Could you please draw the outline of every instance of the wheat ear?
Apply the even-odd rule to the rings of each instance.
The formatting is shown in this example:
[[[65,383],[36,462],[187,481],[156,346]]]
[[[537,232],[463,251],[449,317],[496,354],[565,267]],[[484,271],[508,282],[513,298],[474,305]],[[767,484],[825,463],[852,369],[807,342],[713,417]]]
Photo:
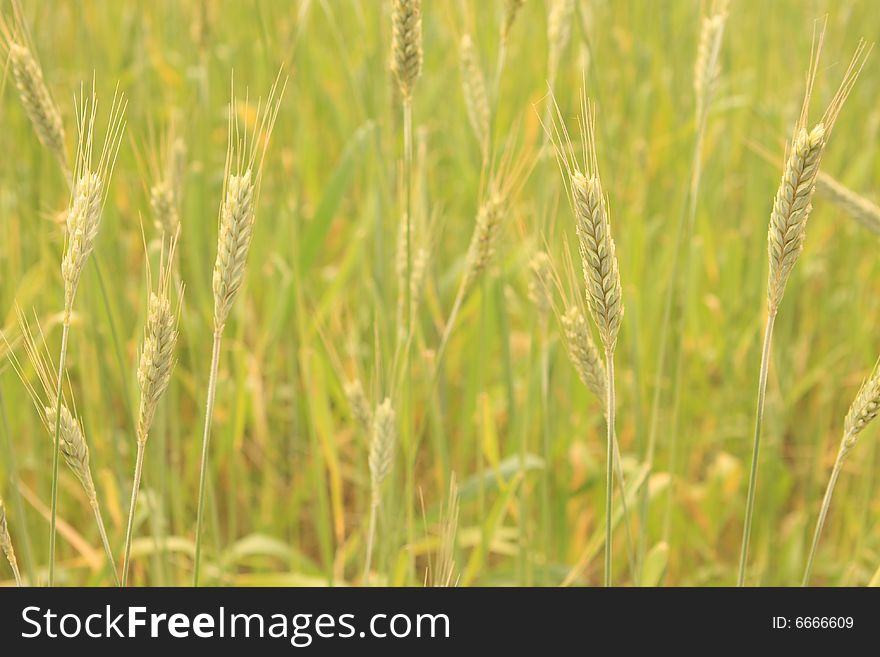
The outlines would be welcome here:
[[[386,398],[376,409],[373,419],[372,432],[369,455],[369,463],[371,490],[370,516],[367,539],[364,573],[363,581],[368,583],[375,535],[377,514],[381,505],[382,484],[390,472],[393,464],[397,438],[396,417],[390,399]]]
[[[472,38],[468,33],[461,37],[460,48],[460,62],[463,93],[469,121],[478,142],[483,159],[488,156],[490,136],[490,104],[488,92],[477,52]]]
[[[213,273],[214,325],[211,362],[207,395],[200,467],[193,578],[194,587],[199,584],[203,518],[211,425],[222,336],[230,311],[243,282],[248,254],[254,230],[257,203],[265,158],[286,84],[280,71],[264,105],[258,101],[252,134],[239,128],[233,83],[229,109],[228,138],[223,195],[219,211],[218,247]]]
[[[186,144],[177,133],[176,123],[172,122],[167,128],[156,153],[151,158],[151,170],[152,183],[149,189],[149,201],[155,227],[168,237],[176,237],[180,228],[180,210],[183,188],[183,182],[186,166]]]
[[[57,160],[65,176],[69,181],[71,174],[65,146],[65,134],[60,111],[45,82],[42,70],[33,48],[21,10],[19,2],[15,0],[12,4],[13,10],[13,19],[10,25],[5,18],[0,17],[0,48],[6,52],[15,85],[26,114],[39,140]]]
[[[525,0],[505,0],[503,10],[500,26],[500,34],[494,86],[496,97],[499,91],[501,78],[506,58],[507,47],[511,31],[519,13],[525,3]]]
[[[353,418],[360,429],[367,434],[371,432],[373,418],[373,414],[360,379],[356,378],[345,382],[343,387],[346,398],[348,402],[350,411]]]
[[[169,294],[176,243],[172,236],[167,256],[163,250],[159,268],[159,279],[156,293],[150,291],[144,337],[137,373],[137,380],[140,393],[140,400],[136,431],[137,451],[130,506],[126,533],[122,577],[122,586],[127,585],[134,518],[142,472],[146,444],[159,401],[168,387],[175,362],[174,352],[177,340],[179,310],[173,309]]]
[[[780,185],[776,195],[770,217],[768,236],[769,269],[768,280],[768,307],[759,376],[754,435],[737,585],[744,587],[755,498],[757,475],[765,399],[774,324],[788,279],[803,248],[807,221],[812,209],[812,200],[821,159],[839,113],[861,70],[869,52],[864,42],[860,42],[838,89],[819,122],[812,129],[807,130],[808,108],[824,38],[824,25],[814,37],[812,58],[807,77],[806,90],[800,115],[795,127]]]
[[[10,534],[8,530],[6,508],[2,498],[0,498],[0,549],[4,554],[13,572],[17,587],[22,587],[22,580],[15,553]]]
[[[802,582],[803,587],[808,584],[817,548],[831,502],[832,495],[844,463],[849,453],[855,446],[859,435],[877,416],[880,411],[880,369],[876,366],[868,379],[864,382],[851,405],[845,418],[843,436],[841,442],[823,499],[813,536],[810,550]]]

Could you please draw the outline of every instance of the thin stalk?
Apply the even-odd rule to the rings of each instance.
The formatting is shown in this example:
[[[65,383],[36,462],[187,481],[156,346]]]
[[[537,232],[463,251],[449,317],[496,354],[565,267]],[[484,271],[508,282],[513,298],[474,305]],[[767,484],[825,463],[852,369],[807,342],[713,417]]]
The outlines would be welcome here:
[[[60,451],[60,434],[62,395],[62,384],[67,352],[70,324],[69,311],[65,311],[62,332],[62,341],[59,359],[55,416],[53,458],[51,492],[50,532],[49,543],[49,564],[48,587],[54,586],[55,564],[55,550],[59,461]]]
[[[502,38],[499,44],[498,53],[498,58],[493,86],[494,92],[496,103],[500,95],[500,85],[506,57],[506,53],[507,39],[502,37]]]
[[[90,504],[93,510],[104,550],[108,561],[108,565],[112,574],[115,586],[119,586],[120,583],[118,577],[115,564],[107,535],[105,526],[101,515],[99,506],[96,498],[90,500]]]
[[[412,181],[413,175],[412,100],[410,96],[405,96],[403,104],[405,214],[406,218],[406,260],[405,321],[407,338],[405,348],[406,387],[404,409],[404,426],[408,435],[404,444],[409,445],[405,481],[405,492],[407,539],[409,546],[415,542],[415,457],[416,445],[413,408],[412,346],[413,330],[412,301]],[[409,562],[410,574],[414,576],[415,564],[411,551],[408,551],[411,556]]]
[[[758,389],[754,439],[747,500],[737,586],[744,587],[745,574],[754,507],[759,452],[767,383],[773,329],[776,316],[776,310],[771,308],[768,314],[764,337]]]
[[[366,547],[366,554],[363,579],[364,584],[368,584],[374,544],[376,525],[379,506],[380,504],[379,499],[374,497],[371,504],[369,524]]]
[[[541,476],[542,481],[541,492],[541,505],[543,520],[544,578],[546,582],[549,578],[552,528],[552,516],[550,498],[550,473],[552,468],[551,464],[549,403],[549,350],[547,341],[546,324],[541,337],[540,375],[541,381],[541,411],[542,419],[541,434],[542,456],[544,463]]]
[[[10,481],[9,486],[11,490],[19,531],[22,541],[26,567],[31,585],[36,585],[32,546],[30,534],[27,525],[21,494],[19,490],[20,480],[18,472],[15,450],[10,429],[2,385],[0,385],[0,416],[2,416],[2,425],[5,439],[4,443],[8,464],[7,475]]]
[[[122,384],[126,378],[126,368],[121,345],[111,309],[110,301],[102,270],[99,254],[97,252],[93,255],[96,275],[99,285],[102,301],[107,318],[114,350],[114,354],[120,378],[120,386],[128,420],[133,428],[136,426],[128,387]]]
[[[637,588],[640,584],[640,573],[636,567],[635,552],[635,545],[630,524],[629,517],[628,505],[626,501],[626,491],[618,440],[615,432],[613,444],[613,454],[615,471],[615,475],[617,479],[621,503],[621,508],[622,514],[621,519],[625,527],[629,565],[633,579],[633,583]]]
[[[683,349],[683,338],[690,296],[690,266],[693,256],[693,235],[697,209],[702,170],[701,155],[705,129],[705,118],[703,118],[698,131],[695,146],[691,180],[688,196],[687,225],[684,237],[686,245],[684,251],[684,261],[681,270],[683,276],[682,289],[678,297],[681,306],[678,310],[678,326],[673,337],[675,352],[675,363],[672,382],[673,394],[671,430],[670,435],[670,483],[667,490],[667,504],[664,522],[664,541],[669,542],[671,513],[674,497],[676,459],[678,454],[679,414],[680,409],[682,376],[684,362]],[[676,281],[672,280],[671,287],[676,286]]]
[[[691,172],[686,201],[682,208],[679,218],[673,252],[672,269],[665,297],[659,333],[659,349],[655,374],[645,460],[648,467],[648,475],[640,492],[639,507],[639,537],[638,559],[640,569],[646,552],[647,524],[648,485],[654,463],[660,411],[662,401],[663,379],[666,366],[670,328],[673,308],[676,303],[677,282],[682,269],[681,256],[683,242],[687,239],[688,245],[685,250],[685,257],[689,263],[692,253],[689,237],[693,230],[697,206],[697,199],[701,176],[701,155],[706,123],[705,113],[698,123],[691,163]],[[676,340],[680,347],[680,334]]]
[[[122,587],[127,586],[127,582],[130,563],[130,555],[134,518],[141,479],[145,448],[145,441],[137,440],[137,452],[128,520],[126,533],[122,579]]]
[[[463,282],[459,288],[458,292],[444,330],[435,358],[435,379],[436,377],[436,371],[439,371],[439,367],[458,315],[464,300],[465,294],[465,288]]]
[[[22,588],[23,584],[19,568],[15,561],[9,563],[13,571],[14,578],[16,583],[16,587]]]
[[[606,481],[605,556],[604,585],[608,587],[612,586],[612,503],[613,481],[614,472],[613,467],[616,441],[614,428],[615,422],[615,401],[613,349],[606,349],[605,353],[607,364],[607,402],[606,419],[607,428]]]
[[[205,494],[211,422],[215,398],[220,349],[223,329],[220,327],[215,329],[213,337],[212,355],[207,397],[200,470],[195,546],[194,563],[193,586],[198,588],[199,582],[202,528],[205,500]]]
[[[845,446],[846,438],[845,438],[837,455],[825,493],[817,522],[813,536],[811,547],[802,582],[802,586],[807,586],[809,581],[816,552],[821,533],[822,533],[834,490],[844,462],[847,450]]]

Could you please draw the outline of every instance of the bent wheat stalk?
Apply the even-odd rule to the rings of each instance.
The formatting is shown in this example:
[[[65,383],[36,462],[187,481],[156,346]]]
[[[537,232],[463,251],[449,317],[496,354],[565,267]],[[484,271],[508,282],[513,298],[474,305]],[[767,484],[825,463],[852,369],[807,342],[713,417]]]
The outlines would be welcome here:
[[[764,335],[758,385],[755,425],[737,585],[744,587],[756,491],[757,476],[766,390],[774,324],[788,280],[804,245],[806,224],[812,209],[812,200],[821,159],[839,113],[861,70],[869,51],[864,42],[860,42],[838,89],[819,122],[807,130],[808,109],[824,37],[824,25],[814,43],[802,108],[787,155],[785,168],[772,208],[768,233],[769,268],[767,302],[767,317]]]
[[[844,463],[849,453],[856,445],[858,436],[865,428],[880,412],[880,368],[876,367],[869,378],[863,384],[851,405],[845,419],[843,436],[822,502],[820,511],[814,532],[802,582],[803,587],[807,585],[811,574],[814,560],[820,538],[831,502],[832,495]]]
[[[102,517],[89,462],[89,449],[80,423],[75,414],[75,407],[68,406],[64,398],[62,382],[55,376],[45,337],[40,329],[39,336],[42,347],[40,347],[23,314],[17,309],[18,318],[22,340],[27,356],[37,376],[42,393],[38,391],[25,375],[23,367],[9,344],[9,358],[14,370],[25,387],[40,416],[42,423],[54,441],[54,446],[82,487],[95,518],[107,560],[114,582],[118,585],[118,580],[113,556]],[[51,405],[57,397],[62,399],[60,406]],[[53,433],[58,426],[58,434]]]
[[[137,374],[137,379],[141,397],[136,428],[137,452],[126,534],[122,576],[122,586],[127,586],[134,518],[141,478],[146,444],[158,403],[168,386],[175,363],[174,351],[178,335],[179,305],[176,313],[169,298],[169,291],[176,243],[172,236],[166,261],[163,249],[157,292],[150,292],[144,338]]]
[[[239,129],[233,86],[229,111],[227,156],[225,165],[223,198],[220,206],[217,254],[213,271],[214,325],[211,362],[207,395],[200,467],[194,562],[193,585],[199,586],[203,521],[211,423],[215,398],[220,349],[223,331],[233,304],[244,280],[247,258],[253,235],[256,208],[265,158],[285,87],[279,72],[264,106],[258,102],[252,135]]]

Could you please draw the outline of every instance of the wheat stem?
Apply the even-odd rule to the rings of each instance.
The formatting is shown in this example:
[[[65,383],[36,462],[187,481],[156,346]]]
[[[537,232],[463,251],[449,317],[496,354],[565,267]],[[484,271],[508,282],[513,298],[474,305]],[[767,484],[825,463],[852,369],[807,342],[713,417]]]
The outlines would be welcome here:
[[[845,438],[839,449],[823,499],[819,515],[813,536],[810,550],[802,582],[802,586],[807,586],[810,578],[811,572],[821,533],[822,533],[834,490],[842,468],[848,449],[846,446],[847,439]]]
[[[136,460],[134,473],[130,505],[126,534],[122,578],[122,587],[127,586],[128,575],[130,563],[130,556],[134,519],[142,473],[145,449],[145,441],[138,439]]]
[[[607,402],[606,414],[607,436],[606,473],[605,561],[604,585],[609,588],[612,584],[612,504],[614,472],[613,465],[615,458],[615,398],[613,349],[606,349],[605,354],[607,365]]]
[[[758,460],[763,420],[772,338],[776,315],[775,310],[771,310],[768,314],[764,337],[758,387],[757,404],[753,448],[751,462],[746,509],[737,583],[739,587],[744,586],[745,575],[753,516],[758,464]]]
[[[365,561],[363,579],[364,584],[368,584],[372,559],[379,503],[378,499],[371,500],[370,511],[369,525],[367,537]]]
[[[55,554],[57,507],[59,459],[60,453],[60,439],[62,396],[62,384],[67,352],[70,323],[69,315],[66,311],[62,329],[62,341],[59,359],[57,383],[57,396],[56,400],[52,474],[49,547],[49,564],[48,587],[54,586],[55,564]]]
[[[211,422],[215,398],[220,349],[223,329],[219,327],[214,330],[211,365],[206,406],[200,472],[195,545],[194,564],[193,586],[199,586],[201,546],[202,542],[202,529],[205,495],[205,490],[208,462],[208,453],[210,437]]]
[[[96,496],[90,502],[96,521],[105,554],[108,560],[108,567],[110,568],[115,586],[119,586],[120,583],[116,569],[115,563],[110,546],[105,526]]]

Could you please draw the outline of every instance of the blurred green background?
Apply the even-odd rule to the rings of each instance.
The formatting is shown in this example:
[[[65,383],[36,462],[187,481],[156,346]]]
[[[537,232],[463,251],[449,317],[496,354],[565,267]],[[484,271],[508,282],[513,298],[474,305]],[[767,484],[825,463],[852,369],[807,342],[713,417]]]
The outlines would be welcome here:
[[[211,278],[221,194],[231,74],[240,99],[265,97],[280,67],[289,78],[266,164],[246,282],[226,332],[214,420],[204,582],[244,585],[360,584],[369,507],[368,439],[352,419],[342,384],[360,378],[373,404],[388,395],[398,293],[394,264],[400,212],[401,116],[390,61],[390,3],[374,0],[24,2],[24,13],[49,87],[61,108],[72,153],[75,139],[74,94],[95,75],[102,129],[116,83],[128,98],[127,127],[96,248],[105,291],[91,261],[80,285],[68,369],[113,549],[121,554],[135,449],[132,412],[138,402],[135,372],[146,309],[146,259],[156,267],[160,243],[149,210],[147,153],[168,122],[175,119],[188,151],[178,272],[186,286],[178,365],[148,446],[132,567],[134,584],[185,584],[190,578],[202,426],[212,330]],[[420,226],[430,222],[431,257],[413,354],[412,419],[426,431],[417,449],[406,427],[379,521],[374,582],[421,585],[438,549],[437,528],[453,471],[461,490],[455,570],[460,585],[599,584],[602,572],[605,428],[600,406],[573,373],[552,315],[545,331],[528,297],[529,259],[536,248],[548,249],[573,300],[583,284],[565,272],[566,244],[574,245],[573,220],[553,153],[540,150],[548,85],[547,2],[528,0],[513,26],[491,120],[496,145],[531,144],[535,167],[505,217],[494,266],[464,304],[432,395],[433,355],[458,286],[486,172],[465,111],[457,51],[461,34],[473,34],[486,80],[494,80],[503,2],[424,2],[424,69],[414,95],[416,190]],[[783,147],[799,114],[815,20],[829,17],[810,118],[817,120],[839,82],[858,40],[880,32],[880,16],[873,1],[736,0],[730,5],[717,90],[708,121],[686,301],[675,311],[683,331],[680,398],[664,384],[646,524],[639,526],[635,490],[630,504],[642,584],[733,585],[739,553],[766,292],[766,225],[781,171]],[[627,309],[617,352],[618,430],[628,486],[642,481],[662,315],[677,225],[685,204],[695,132],[693,74],[703,6],[692,1],[577,0],[554,89],[563,117],[573,130],[582,80],[597,107],[599,161],[610,204]],[[877,238],[818,196],[805,244],[776,323],[748,583],[799,584],[813,526],[849,403],[880,352]],[[55,162],[37,141],[7,73],[0,108],[0,222],[0,304],[6,337],[17,351],[16,304],[42,324],[54,357],[60,341],[62,213],[69,197]],[[3,348],[0,488],[25,576],[45,582],[52,445]],[[814,571],[815,584],[865,585],[880,567],[877,429],[865,431],[838,485]],[[871,58],[845,107],[821,165],[824,171],[871,198],[880,179],[877,57]],[[62,467],[58,583],[109,584],[97,531],[77,481]],[[633,584],[622,524],[614,540],[615,583]]]

